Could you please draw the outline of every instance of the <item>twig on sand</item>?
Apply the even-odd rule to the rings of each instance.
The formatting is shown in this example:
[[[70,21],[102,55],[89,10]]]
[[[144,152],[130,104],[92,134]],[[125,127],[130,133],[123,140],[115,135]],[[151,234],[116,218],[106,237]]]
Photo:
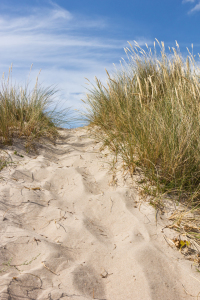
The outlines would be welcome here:
[[[200,280],[199,280],[193,276],[191,274],[190,276],[199,282],[200,282]]]
[[[47,269],[54,274],[58,276],[61,274],[58,274],[53,271],[45,265],[44,261],[42,261],[42,263],[46,269]]]
[[[170,239],[165,236],[167,235],[163,235],[164,238],[168,245],[172,248],[175,246],[174,242]]]
[[[24,186],[24,188],[31,190],[41,190],[41,188],[39,187],[29,187],[31,188]]]
[[[3,217],[4,219],[5,214],[10,210],[12,209],[10,208],[8,209],[4,212]]]
[[[186,294],[190,296],[195,298],[196,297],[197,297],[197,300],[198,300],[198,295],[199,297],[200,291],[197,296],[196,296],[193,295],[188,292],[187,291],[184,286],[182,283],[182,285]]]
[[[58,223],[57,224],[59,225],[64,229],[67,234],[67,232],[65,228],[62,224]]]
[[[112,204],[111,205],[110,212],[112,212],[113,202],[112,198],[110,197],[111,202]]]
[[[189,292],[188,293],[184,286],[182,283],[182,285],[186,294],[192,296],[190,297],[195,297],[196,298],[197,297],[197,300],[199,299],[200,292],[196,295],[198,296],[191,295]],[[191,275],[190,276],[195,279],[199,282],[200,282],[198,279]]]

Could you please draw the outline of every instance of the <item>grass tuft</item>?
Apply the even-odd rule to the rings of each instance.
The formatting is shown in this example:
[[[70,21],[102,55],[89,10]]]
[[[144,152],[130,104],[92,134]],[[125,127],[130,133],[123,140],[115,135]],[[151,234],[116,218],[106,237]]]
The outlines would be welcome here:
[[[31,90],[29,89],[28,84],[23,87],[21,86],[13,86],[11,78],[12,72],[12,66],[9,70],[9,74],[7,80],[3,75],[1,84],[0,95],[0,143],[5,144],[12,144],[13,137],[25,138],[27,142],[27,146],[30,146],[35,139],[42,137],[46,137],[55,139],[58,135],[57,127],[66,122],[68,109],[59,110],[54,98],[57,92],[55,89],[50,87],[46,88],[41,87],[38,83],[38,77],[36,80],[35,87]]]
[[[154,51],[147,47],[146,51],[137,44],[125,49],[129,62],[122,64],[122,70],[116,71],[112,78],[107,71],[107,83],[105,87],[96,77],[96,84],[90,89],[86,99],[87,109],[86,119],[91,126],[103,134],[96,134],[109,148],[122,157],[127,168],[133,173],[139,167],[145,175],[156,188],[159,193],[174,193],[193,203],[200,201],[200,144],[199,140],[200,132],[200,84],[199,69],[192,54],[188,51],[187,60],[183,59],[179,47],[170,49],[170,55],[166,54],[164,43],[158,43],[160,47],[160,51],[158,55],[154,43]]]
[[[194,56],[189,51],[186,60],[181,54],[178,43],[176,43],[176,48],[169,49],[170,53],[166,53],[164,43],[157,42],[161,50],[157,54],[155,42],[153,50],[146,45],[146,51],[135,42],[135,45],[125,49],[129,62],[122,62],[120,70],[116,70],[112,77],[107,71],[107,82],[105,86],[96,77],[96,83],[90,88],[84,101],[87,111],[85,118],[89,125],[91,134],[106,146],[122,159],[126,170],[128,169],[131,174],[139,174],[142,180],[140,185],[143,189],[143,193],[151,194],[151,204],[155,206],[157,210],[163,210],[164,198],[173,199],[177,203],[182,203],[185,208],[184,212],[177,208],[171,219],[174,223],[172,227],[182,234],[200,245],[199,209],[200,203],[200,83],[200,70]]]

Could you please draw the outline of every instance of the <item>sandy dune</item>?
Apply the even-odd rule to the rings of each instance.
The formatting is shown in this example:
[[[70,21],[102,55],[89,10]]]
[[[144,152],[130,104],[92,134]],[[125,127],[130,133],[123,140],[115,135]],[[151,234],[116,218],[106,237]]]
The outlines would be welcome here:
[[[179,251],[170,247],[164,238],[164,234],[172,237],[177,236],[176,232],[168,229],[162,231],[167,221],[159,218],[156,225],[155,210],[145,202],[139,208],[137,190],[127,182],[119,178],[116,185],[112,184],[112,178],[107,162],[110,157],[104,157],[99,151],[99,144],[88,137],[84,128],[69,130],[61,130],[62,137],[55,146],[44,144],[39,150],[38,155],[27,155],[20,146],[10,147],[9,153],[18,164],[2,170],[0,176],[0,300],[34,299],[51,300],[65,299],[84,300],[88,299],[125,300],[161,300],[196,299],[200,289],[200,274],[196,272],[192,262],[185,259]],[[14,149],[25,156],[21,157],[13,154]]]

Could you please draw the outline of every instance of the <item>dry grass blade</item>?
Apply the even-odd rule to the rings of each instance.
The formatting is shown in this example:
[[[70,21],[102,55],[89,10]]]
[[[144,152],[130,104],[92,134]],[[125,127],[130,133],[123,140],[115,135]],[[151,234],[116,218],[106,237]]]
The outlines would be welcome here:
[[[15,164],[14,163],[13,161],[12,158],[7,151],[1,149],[0,152],[0,171],[5,167],[9,165]]]

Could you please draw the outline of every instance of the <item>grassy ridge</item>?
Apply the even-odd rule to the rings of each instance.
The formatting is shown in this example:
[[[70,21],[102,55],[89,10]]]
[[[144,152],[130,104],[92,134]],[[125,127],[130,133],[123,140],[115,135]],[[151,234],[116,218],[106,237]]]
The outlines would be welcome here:
[[[164,43],[158,43],[161,51],[157,55],[155,44],[153,53],[149,47],[145,52],[136,42],[135,47],[125,48],[129,60],[128,63],[123,63],[122,68],[111,77],[107,71],[107,83],[105,87],[98,78],[90,90],[85,101],[88,112],[85,117],[89,123],[104,134],[95,133],[99,138],[118,155],[122,157],[125,165],[133,173],[139,167],[154,187],[153,191],[154,195],[161,193],[174,193],[191,203],[199,203],[200,199],[200,102],[200,83],[199,70],[193,55],[189,51],[186,61],[181,55],[179,47],[170,49],[170,55],[166,54]]]
[[[27,146],[31,145],[32,141],[43,136],[51,138],[55,138],[58,134],[57,127],[61,124],[66,123],[67,117],[68,109],[58,110],[55,104],[54,97],[56,93],[56,90],[52,88],[43,88],[38,85],[38,79],[37,77],[35,87],[30,91],[27,84],[25,87],[12,86],[11,74],[12,70],[10,68],[8,77],[6,80],[3,75],[0,92],[0,142],[4,144],[11,144],[13,137],[24,137],[27,141]]]

